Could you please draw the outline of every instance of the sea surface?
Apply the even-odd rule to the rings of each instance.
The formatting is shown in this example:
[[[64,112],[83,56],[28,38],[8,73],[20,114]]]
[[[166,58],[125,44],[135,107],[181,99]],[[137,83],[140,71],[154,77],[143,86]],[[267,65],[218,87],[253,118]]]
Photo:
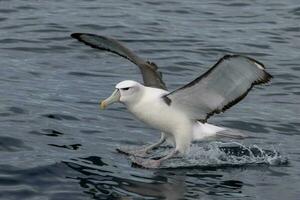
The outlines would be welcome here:
[[[269,1],[206,0],[200,1],[160,0],[86,0],[80,1],[0,0],[0,200],[33,200],[144,199],[188,199],[217,200],[232,199],[253,200],[298,200],[300,195],[300,13],[299,0]],[[225,113],[212,117],[208,122],[215,124],[245,131],[251,138],[235,141],[209,141],[199,144],[198,153],[220,142],[231,142],[258,149],[266,149],[280,154],[280,162],[245,162],[232,166],[228,165],[219,165],[213,150],[200,161],[206,166],[175,167],[160,169],[144,169],[133,166],[127,156],[117,152],[116,148],[129,145],[138,146],[153,142],[159,139],[159,132],[150,128],[138,121],[119,104],[112,105],[108,110],[99,111],[98,101],[109,96],[117,82],[127,79],[141,81],[141,76],[137,68],[130,62],[113,54],[89,48],[70,37],[72,32],[85,32],[99,34],[117,38],[140,56],[157,64],[169,89],[173,90],[189,82],[207,70],[222,56],[229,53],[236,53],[250,56],[265,64],[267,71],[274,76],[270,84],[255,87],[244,100]]]

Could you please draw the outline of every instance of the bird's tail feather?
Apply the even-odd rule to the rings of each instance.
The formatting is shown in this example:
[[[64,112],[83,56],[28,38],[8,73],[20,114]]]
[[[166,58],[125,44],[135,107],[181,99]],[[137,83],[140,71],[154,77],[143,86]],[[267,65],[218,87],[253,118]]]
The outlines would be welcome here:
[[[240,131],[235,129],[225,128],[225,130],[223,131],[217,132],[216,135],[218,137],[222,137],[234,139],[244,139],[249,137]]]
[[[194,124],[193,131],[193,141],[197,141],[206,139],[212,137],[223,137],[235,139],[242,139],[248,137],[240,131],[239,130],[222,127],[221,127],[206,123],[197,122]]]

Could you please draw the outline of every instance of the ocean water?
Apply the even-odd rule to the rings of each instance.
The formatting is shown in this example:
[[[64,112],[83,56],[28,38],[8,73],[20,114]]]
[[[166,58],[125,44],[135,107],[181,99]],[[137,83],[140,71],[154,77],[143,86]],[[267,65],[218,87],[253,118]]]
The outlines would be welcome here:
[[[224,1],[169,0],[165,1],[134,0],[124,1],[95,0],[73,1],[68,0],[54,1],[31,1],[1,0],[0,6],[0,199],[6,200],[17,199],[51,200],[64,199],[198,199],[208,200],[239,199],[275,200],[280,199],[297,200],[300,194],[300,148],[300,80],[300,6],[297,0],[277,1],[260,1],[254,0],[243,2],[234,0]],[[233,141],[208,141],[198,144],[193,154],[197,159],[186,159],[192,163],[185,167],[183,160],[175,160],[162,169],[150,170],[132,166],[130,158],[115,151],[118,147],[143,145],[159,140],[159,133],[136,120],[120,105],[113,105],[109,110],[99,111],[98,102],[109,95],[117,82],[127,79],[141,81],[140,73],[133,64],[113,54],[96,50],[83,45],[70,37],[72,32],[85,32],[105,35],[119,39],[140,56],[157,64],[170,90],[178,88],[208,70],[219,58],[228,53],[237,53],[250,56],[265,64],[267,71],[274,76],[270,84],[255,87],[244,100],[226,112],[211,118],[209,123],[242,130],[253,137],[243,140]],[[216,146],[234,144],[267,152],[263,155],[243,157],[222,154]]]

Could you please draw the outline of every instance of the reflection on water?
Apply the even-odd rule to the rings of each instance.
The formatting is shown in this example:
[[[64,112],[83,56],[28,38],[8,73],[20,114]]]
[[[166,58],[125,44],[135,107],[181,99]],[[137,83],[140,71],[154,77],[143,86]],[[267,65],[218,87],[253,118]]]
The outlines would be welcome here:
[[[189,170],[184,169],[180,170],[161,170],[144,173],[137,172],[133,172],[129,175],[114,167],[108,166],[98,157],[89,157],[78,160],[64,163],[69,167],[80,173],[75,177],[67,177],[79,181],[80,186],[84,189],[85,193],[90,195],[95,199],[122,199],[125,197],[138,197],[148,199],[156,198],[163,199],[171,199],[198,198],[207,195],[226,195],[234,197],[242,197],[241,193],[241,189],[243,186],[243,182],[236,180],[229,180],[221,181],[222,175],[216,173],[215,169],[205,170],[194,169],[190,168]],[[127,178],[123,178],[125,174]]]
[[[81,160],[82,164],[77,162],[77,164],[73,163],[66,163],[69,167],[79,172],[85,176],[81,177],[71,177],[79,181],[80,186],[84,188],[84,192],[92,196],[96,199],[110,199],[123,197],[128,196],[128,197],[132,196],[147,198],[153,197],[157,198],[176,199],[184,198],[183,197],[185,190],[185,183],[184,176],[178,176],[167,178],[166,179],[165,175],[169,175],[162,172],[154,172],[151,176],[145,177],[141,174],[134,174],[129,177],[122,177],[123,175],[121,172],[113,174],[111,173],[111,169],[108,171],[98,168],[106,163],[101,162],[101,159],[96,157],[89,157]],[[90,166],[87,166],[87,162],[91,162],[89,164],[94,164]]]

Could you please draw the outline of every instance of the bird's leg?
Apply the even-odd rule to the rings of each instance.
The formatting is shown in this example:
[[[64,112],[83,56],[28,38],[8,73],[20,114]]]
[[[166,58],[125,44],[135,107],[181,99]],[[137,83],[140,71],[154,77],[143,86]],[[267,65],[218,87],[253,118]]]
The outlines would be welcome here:
[[[159,162],[159,164],[163,161],[172,157],[176,156],[179,152],[177,149],[174,149],[171,153],[157,160],[154,160]]]
[[[148,146],[144,149],[145,151],[145,153],[149,153],[149,151],[157,147],[165,142],[166,138],[165,133],[162,132],[161,135],[161,137],[159,141],[153,144]]]
[[[146,147],[142,149],[135,150],[128,152],[130,154],[134,156],[143,157],[145,157],[149,152],[151,150],[157,147],[165,142],[166,138],[165,133],[162,132],[161,135],[161,137],[159,141]]]
[[[175,141],[176,148],[169,154],[157,160],[153,159],[133,158],[132,157],[132,161],[138,165],[139,165],[146,168],[158,168],[161,164],[164,161],[168,159],[177,155],[178,153],[185,154],[189,149],[192,138],[192,132],[191,127],[189,123],[183,123],[183,125],[178,127],[174,133],[173,134]]]
[[[188,124],[190,123],[187,123],[182,126],[178,127],[176,131],[173,133],[175,141],[175,145],[176,145],[175,149],[169,154],[157,160],[151,159],[136,159],[133,161],[137,164],[146,168],[156,168],[160,166],[162,162],[168,159],[177,155],[178,153],[185,154],[188,150],[189,149],[192,138],[191,131],[191,127],[193,127]],[[181,134],[184,133],[186,134]]]

